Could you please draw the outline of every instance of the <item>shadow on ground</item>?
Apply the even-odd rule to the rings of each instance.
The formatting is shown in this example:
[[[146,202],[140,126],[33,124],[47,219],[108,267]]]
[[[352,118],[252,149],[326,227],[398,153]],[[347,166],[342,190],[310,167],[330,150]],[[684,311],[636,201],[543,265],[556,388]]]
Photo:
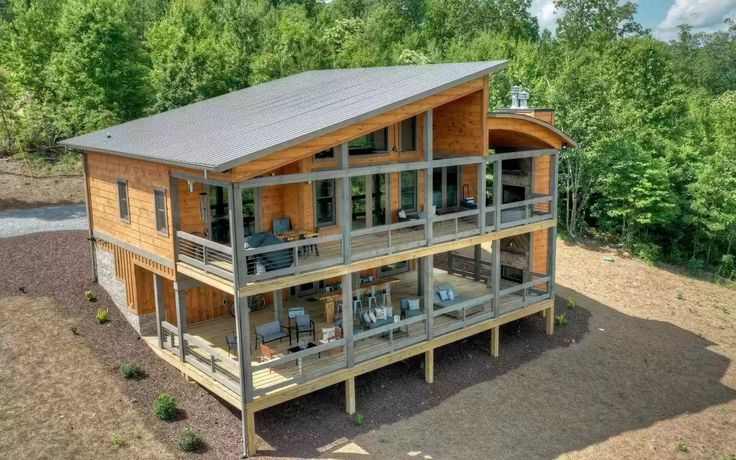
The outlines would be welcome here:
[[[720,383],[731,361],[707,348],[714,344],[672,324],[631,317],[561,286],[555,308],[566,313],[569,324],[558,328],[554,337],[545,337],[543,321],[537,315],[502,327],[501,358],[490,358],[488,332],[442,348],[435,353],[435,384],[424,383],[419,359],[409,360],[358,378],[357,408],[366,418],[366,424],[358,428],[343,411],[343,390],[341,384],[255,415],[257,432],[273,450],[261,450],[262,455],[311,457],[344,436],[375,457],[397,457],[414,451],[437,458],[552,457],[598,443],[623,432],[646,427],[660,421],[734,400],[736,392]],[[576,297],[578,307],[572,311],[566,309],[567,295]]]

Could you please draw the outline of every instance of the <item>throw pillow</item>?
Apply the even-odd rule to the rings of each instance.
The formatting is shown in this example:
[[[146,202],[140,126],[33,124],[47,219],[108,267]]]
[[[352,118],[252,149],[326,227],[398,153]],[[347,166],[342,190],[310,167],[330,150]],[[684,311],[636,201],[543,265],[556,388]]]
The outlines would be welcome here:
[[[363,320],[363,322],[367,324],[371,322],[370,317],[368,313],[369,312],[364,312],[360,314]]]
[[[375,323],[377,319],[375,313],[371,311],[369,314],[370,322]]]
[[[439,291],[440,300],[442,301],[446,301],[449,300],[449,296],[447,290],[443,289]]]
[[[419,299],[409,299],[408,302],[408,309],[412,311],[416,311],[420,309],[419,304]]]
[[[398,217],[402,219],[406,219],[407,217],[407,216],[406,212],[402,209],[401,209],[398,214]]]
[[[383,320],[387,319],[386,313],[386,309],[382,307],[379,307],[375,309],[375,315],[377,320]]]
[[[454,290],[450,288],[451,289],[447,289],[448,296],[449,300],[453,300],[455,299],[455,295]]]
[[[322,328],[322,333],[324,341],[325,340],[329,340],[335,337],[335,327],[332,327],[328,328]]]

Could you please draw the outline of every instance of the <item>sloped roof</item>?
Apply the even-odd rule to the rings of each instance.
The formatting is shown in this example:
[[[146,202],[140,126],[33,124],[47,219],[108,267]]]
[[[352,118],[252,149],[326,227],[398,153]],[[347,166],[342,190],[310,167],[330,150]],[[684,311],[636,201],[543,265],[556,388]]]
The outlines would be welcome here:
[[[250,87],[213,98],[62,141],[60,145],[178,165],[220,171],[319,136],[437,93],[465,82],[504,68],[507,61],[474,62],[310,71]]]

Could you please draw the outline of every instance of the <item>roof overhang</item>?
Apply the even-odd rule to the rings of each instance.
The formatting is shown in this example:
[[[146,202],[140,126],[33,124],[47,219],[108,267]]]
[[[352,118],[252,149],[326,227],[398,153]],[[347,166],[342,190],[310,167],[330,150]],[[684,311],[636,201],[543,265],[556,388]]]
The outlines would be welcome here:
[[[488,112],[488,127],[491,146],[522,148],[553,148],[560,149],[564,147],[577,147],[577,143],[569,136],[552,124],[529,115],[502,111]]]

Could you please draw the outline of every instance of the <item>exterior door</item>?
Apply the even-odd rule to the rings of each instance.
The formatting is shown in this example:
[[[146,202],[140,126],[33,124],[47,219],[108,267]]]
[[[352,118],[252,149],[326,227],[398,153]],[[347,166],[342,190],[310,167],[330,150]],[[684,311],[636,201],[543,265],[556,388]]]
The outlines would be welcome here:
[[[383,225],[387,222],[388,202],[389,196],[387,174],[376,174],[378,175],[360,176],[351,178],[351,204],[352,218],[351,225],[353,230],[365,228],[374,226]]]

